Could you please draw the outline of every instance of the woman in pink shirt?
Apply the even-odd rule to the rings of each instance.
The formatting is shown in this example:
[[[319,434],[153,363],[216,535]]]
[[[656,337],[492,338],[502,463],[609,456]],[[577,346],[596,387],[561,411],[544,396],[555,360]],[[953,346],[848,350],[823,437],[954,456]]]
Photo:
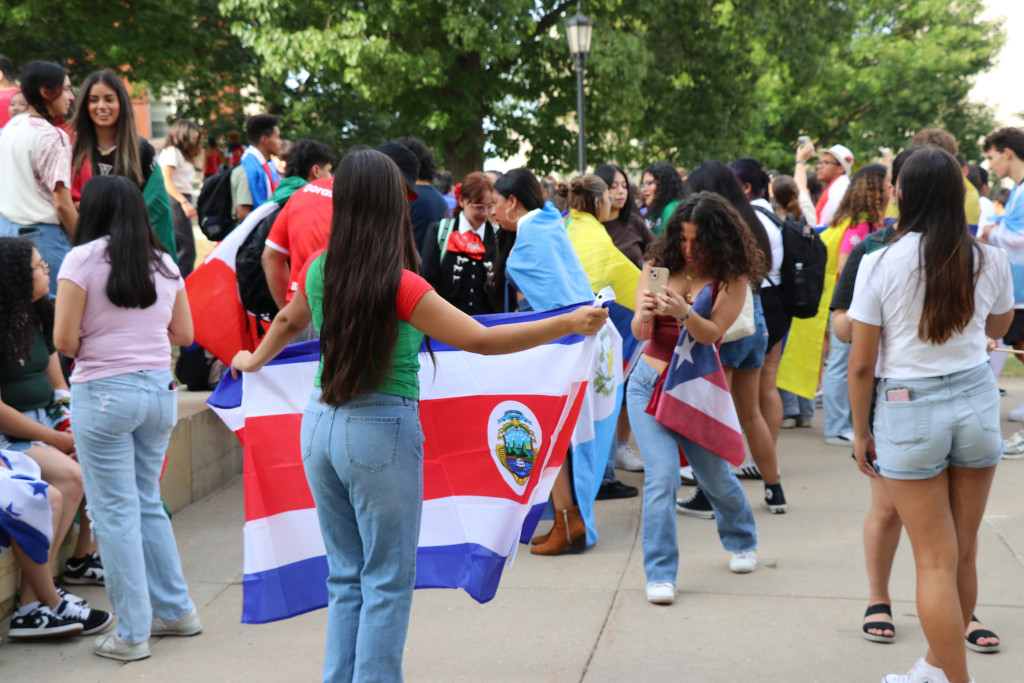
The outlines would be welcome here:
[[[159,476],[177,411],[176,386],[170,371],[171,344],[185,346],[192,343],[193,329],[184,283],[172,258],[161,245],[149,221],[142,194],[136,182],[121,176],[98,176],[84,186],[75,247],[67,254],[59,274],[54,330],[55,348],[77,361],[70,379],[72,402],[76,407],[72,422],[86,493],[105,564],[107,593],[119,618],[118,628],[97,638],[93,650],[99,656],[125,661],[149,657],[149,635],[194,635],[202,629],[184,579],[172,529],[160,499]]]

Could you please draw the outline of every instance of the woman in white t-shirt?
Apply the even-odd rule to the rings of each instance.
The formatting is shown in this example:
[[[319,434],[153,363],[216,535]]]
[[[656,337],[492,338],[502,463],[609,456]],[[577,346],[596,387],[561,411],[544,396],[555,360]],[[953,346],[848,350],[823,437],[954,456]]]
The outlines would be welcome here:
[[[954,157],[931,146],[913,154],[902,167],[898,189],[900,220],[894,243],[886,248],[863,257],[849,314],[854,323],[849,370],[849,388],[855,436],[854,453],[861,470],[870,477],[882,476],[911,540],[917,567],[917,601],[930,650],[907,675],[886,675],[885,683],[912,683],[929,680],[965,683],[968,679],[964,631],[971,618],[977,595],[976,555],[978,530],[1001,451],[998,389],[988,364],[987,337],[1001,338],[1012,322],[1013,293],[1009,264],[1000,250],[974,241],[967,231],[962,174]],[[874,378],[878,379],[873,435],[869,424]]]
[[[58,120],[67,117],[74,99],[70,81],[63,67],[50,62],[34,61],[24,65],[21,74],[21,90],[28,104],[27,115],[15,117],[8,123],[0,140],[0,170],[3,180],[0,184],[0,236],[31,238],[50,268],[50,297],[56,294],[56,275],[64,257],[70,249],[77,219],[77,211],[71,197],[71,177],[72,145],[67,133],[59,127]]]
[[[198,214],[192,203],[196,173],[195,162],[201,152],[202,131],[196,123],[187,119],[181,119],[173,123],[169,130],[158,158],[166,190],[171,200],[176,245],[178,250],[178,262],[183,277],[187,277],[193,269],[196,258],[192,221]]]

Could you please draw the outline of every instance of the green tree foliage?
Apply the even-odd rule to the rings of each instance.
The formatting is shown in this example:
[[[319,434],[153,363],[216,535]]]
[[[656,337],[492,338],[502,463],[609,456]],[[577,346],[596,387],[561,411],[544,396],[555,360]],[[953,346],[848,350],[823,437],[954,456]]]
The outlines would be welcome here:
[[[155,93],[167,88],[180,98],[180,115],[204,119],[221,112],[223,125],[238,125],[237,118],[223,117],[225,107],[232,107],[239,112],[245,101],[241,89],[252,81],[256,65],[255,58],[228,29],[229,20],[220,11],[217,0],[115,0],[99,2],[92,0],[5,0],[0,5],[0,53],[7,55],[18,67],[35,59],[54,61],[67,67],[75,86],[91,71],[102,68],[123,74],[134,86],[149,87]]]
[[[457,175],[482,167],[485,150],[505,158],[524,150],[530,166],[541,172],[571,170],[575,163],[576,101],[574,69],[565,40],[563,22],[578,6],[565,0],[464,0],[305,0],[287,3],[274,0],[121,0],[104,4],[80,0],[11,0],[0,6],[0,50],[20,63],[35,57],[67,62],[76,78],[96,67],[131,67],[130,78],[159,87],[183,85],[184,113],[206,119],[223,101],[236,108],[250,100],[282,116],[285,137],[314,136],[342,149],[354,143],[374,144],[401,135],[420,136]],[[626,165],[644,165],[658,158],[689,167],[705,159],[754,155],[770,166],[789,167],[796,136],[807,133],[820,144],[846,143],[861,160],[871,157],[879,146],[901,147],[919,128],[944,126],[960,140],[966,154],[974,158],[977,138],[992,126],[991,111],[966,102],[971,76],[989,67],[1005,39],[998,23],[979,21],[982,0],[774,0],[588,0],[582,10],[597,22],[586,74],[588,158],[593,165],[610,159]]]

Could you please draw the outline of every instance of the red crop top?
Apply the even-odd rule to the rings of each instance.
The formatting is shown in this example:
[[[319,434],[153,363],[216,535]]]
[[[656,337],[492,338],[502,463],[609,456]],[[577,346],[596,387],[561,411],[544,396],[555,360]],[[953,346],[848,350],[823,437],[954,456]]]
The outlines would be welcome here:
[[[676,318],[665,315],[656,315],[654,320],[649,343],[644,350],[644,354],[652,358],[666,362],[670,362],[681,333],[681,329]]]

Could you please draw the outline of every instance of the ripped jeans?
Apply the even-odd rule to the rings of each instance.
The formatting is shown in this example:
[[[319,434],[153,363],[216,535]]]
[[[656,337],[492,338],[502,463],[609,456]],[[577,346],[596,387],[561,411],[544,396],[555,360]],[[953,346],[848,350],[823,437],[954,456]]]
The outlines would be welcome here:
[[[154,615],[170,622],[188,615],[194,607],[188,593],[171,524],[161,504],[159,478],[169,439],[177,417],[177,399],[170,370],[152,370],[126,373],[71,385],[72,403],[75,407],[72,424],[87,499],[104,565],[106,590],[115,612],[119,615],[118,635],[129,644],[148,640]]]

